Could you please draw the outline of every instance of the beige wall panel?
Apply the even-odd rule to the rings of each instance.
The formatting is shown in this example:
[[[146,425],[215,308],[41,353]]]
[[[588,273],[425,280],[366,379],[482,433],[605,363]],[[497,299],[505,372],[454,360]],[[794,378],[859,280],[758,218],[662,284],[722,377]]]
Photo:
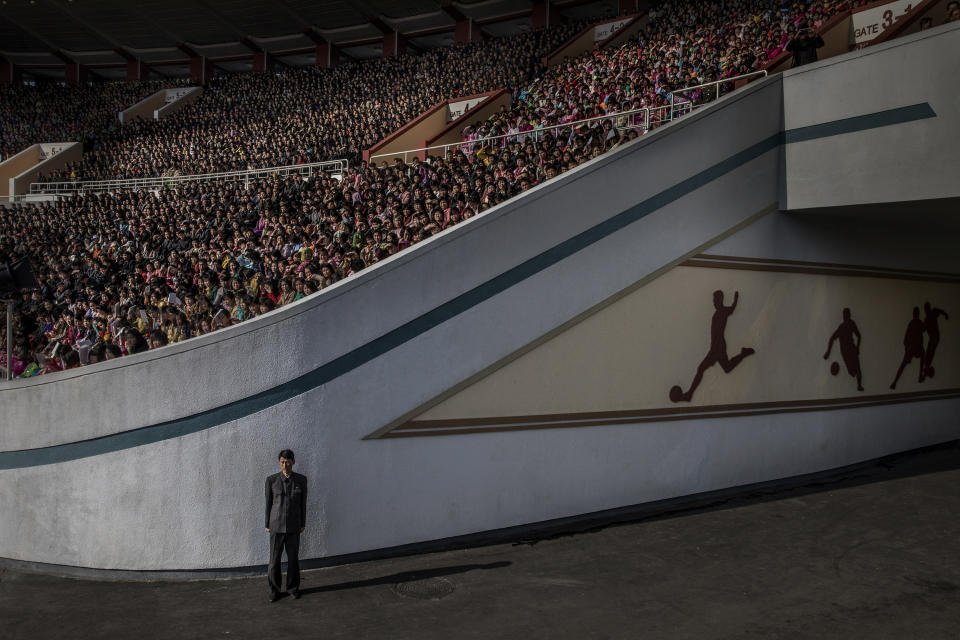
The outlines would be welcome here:
[[[571,59],[593,49],[595,45],[594,32],[594,28],[588,27],[583,30],[579,35],[574,37],[551,54],[543,59],[545,66],[550,67],[554,66],[562,62],[566,59]]]
[[[41,153],[41,145],[36,144],[29,147],[0,163],[0,196],[5,196],[10,195],[11,181],[16,177],[42,161],[43,157]]]
[[[612,35],[607,39],[600,43],[600,48],[614,48],[623,45],[627,40],[635,38],[647,25],[649,21],[649,15],[645,13],[626,26]]]
[[[126,109],[119,114],[119,119],[121,123],[131,123],[138,119],[145,120],[154,120],[154,111],[161,108],[166,104],[165,95],[165,90],[160,90]]]
[[[475,107],[447,125],[442,131],[426,141],[425,146],[430,146],[459,143],[463,138],[462,130],[466,126],[485,121],[498,112],[501,106],[510,107],[511,97],[509,91],[501,89],[501,92],[490,92],[494,94],[481,105]],[[444,149],[439,149],[429,152],[431,155],[444,156]]]
[[[406,157],[405,151],[422,148],[424,141],[428,139],[446,126],[447,108],[446,103],[439,103],[377,145],[370,148],[371,162],[375,162],[378,166],[383,163],[392,164],[395,159],[399,158],[408,161],[412,160],[412,155]],[[372,158],[378,154],[382,157]]]
[[[37,146],[47,148],[42,151],[52,154],[45,158],[40,154],[39,163],[25,170],[15,177],[9,180],[10,195],[22,195],[29,192],[31,184],[50,172],[65,169],[69,163],[77,163],[82,160],[83,148],[82,142],[63,142],[61,143],[45,143]]]
[[[529,415],[675,408],[765,402],[792,402],[956,388],[960,386],[960,284],[886,278],[819,275],[681,266],[621,299],[419,415],[415,420],[442,420]],[[935,377],[918,383],[919,361],[915,359],[906,367],[895,392],[888,389],[904,354],[903,337],[914,307],[927,302],[957,316],[939,320],[941,340],[934,359]],[[745,346],[756,350],[727,374],[717,364],[707,369],[690,403],[670,401],[669,390],[675,384],[687,391],[697,368],[709,350],[714,290],[724,291],[724,305],[731,305],[735,290],[740,292],[738,305],[728,320],[725,335],[728,357],[733,358]],[[823,358],[830,336],[841,323],[843,307],[850,307],[863,340],[860,356],[865,391],[857,392],[855,379],[846,372],[838,344],[834,344],[829,361]],[[834,376],[829,371],[831,363],[838,362],[841,371]]]

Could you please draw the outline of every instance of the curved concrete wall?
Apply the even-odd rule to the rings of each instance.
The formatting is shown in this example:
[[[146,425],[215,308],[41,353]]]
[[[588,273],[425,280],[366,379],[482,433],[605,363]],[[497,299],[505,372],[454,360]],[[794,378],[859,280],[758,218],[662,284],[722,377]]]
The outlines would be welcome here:
[[[818,413],[654,423],[435,438],[367,439],[369,435],[420,410],[426,403],[577,319],[580,315],[711,246],[767,242],[782,181],[782,83],[778,76],[749,86],[717,104],[662,129],[316,295],[243,325],[153,352],[0,388],[5,417],[0,439],[0,557],[82,567],[149,570],[239,567],[265,563],[268,542],[262,527],[262,483],[280,448],[291,447],[311,484],[308,521],[300,555],[305,558],[340,555],[532,522],[824,469],[957,437],[955,400]],[[851,242],[836,238],[828,225],[823,230],[842,255]],[[792,241],[778,237],[768,252]],[[908,251],[899,257],[908,267],[913,257]],[[882,266],[885,254],[866,256]]]

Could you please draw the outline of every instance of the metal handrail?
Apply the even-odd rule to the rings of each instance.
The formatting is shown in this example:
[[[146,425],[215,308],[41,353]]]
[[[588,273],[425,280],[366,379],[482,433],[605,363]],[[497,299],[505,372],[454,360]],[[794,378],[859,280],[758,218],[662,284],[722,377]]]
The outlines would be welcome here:
[[[444,159],[451,149],[509,138],[520,140],[538,139],[545,133],[556,129],[579,128],[600,120],[614,120],[618,129],[634,129],[649,130],[653,114],[667,112],[667,118],[660,117],[660,122],[668,122],[688,114],[706,103],[695,104],[689,99],[678,95],[713,86],[716,90],[715,100],[720,98],[720,84],[769,75],[765,69],[694,86],[677,89],[670,93],[670,105],[659,107],[648,107],[603,115],[526,131],[389,153],[378,154],[370,157],[370,162],[382,157],[395,157],[402,154],[406,164],[409,154],[425,152],[442,149]],[[159,189],[185,182],[204,182],[227,179],[242,178],[248,187],[251,179],[275,174],[288,175],[295,172],[312,176],[315,170],[344,174],[349,168],[349,161],[344,159],[297,165],[290,165],[239,171],[174,176],[92,181],[68,181],[31,183],[29,194],[34,195],[65,195],[83,191],[108,191],[116,189],[133,188]],[[638,124],[636,117],[643,113],[643,122]],[[18,195],[9,200],[21,199]],[[678,97],[684,101],[678,103]]]
[[[248,187],[251,179],[277,174],[286,175],[294,173],[311,176],[316,172],[346,173],[349,168],[349,160],[339,159],[330,161],[235,171],[200,174],[91,181],[67,181],[31,183],[30,194],[35,195],[47,194],[52,195],[91,191],[94,192],[133,188],[157,189],[184,183],[239,179],[243,179]]]
[[[570,122],[527,130],[522,132],[510,133],[458,142],[380,154],[369,157],[370,163],[378,158],[393,157],[403,154],[405,164],[408,154],[427,152],[440,149],[444,150],[443,157],[447,158],[447,152],[452,148],[475,145],[484,146],[489,142],[503,140],[508,138],[522,140],[540,136],[544,133],[559,129],[578,128],[596,121],[627,118],[639,114],[644,114],[644,128],[648,128],[650,119],[649,115],[651,111],[655,111],[669,109],[669,106],[652,108],[648,107],[598,116]],[[630,126],[624,126],[620,128],[635,128]]]
[[[753,78],[757,76],[767,77],[768,73],[766,69],[762,69],[757,71],[707,83],[690,87],[686,87],[674,90],[671,94],[671,105],[673,104],[676,94],[690,92],[712,86],[716,86],[716,94],[714,100],[719,100],[720,96],[720,85],[727,82],[736,81],[749,78]],[[694,108],[702,106],[707,103],[702,103],[698,105],[694,105]]]
[[[534,137],[538,139],[543,133],[557,129],[578,128],[596,121],[614,119],[618,129],[641,129],[645,131],[650,130],[651,114],[661,114],[659,122],[667,122],[690,113],[695,109],[703,106],[707,103],[695,104],[687,98],[675,94],[716,86],[716,99],[719,99],[721,84],[768,75],[766,69],[680,89],[672,91],[670,104],[659,107],[647,107],[593,117],[546,127],[537,128],[521,132],[504,134],[471,140],[380,154],[370,156],[369,161],[372,162],[379,158],[403,156],[403,162],[407,163],[409,154],[428,153],[435,150],[443,150],[443,158],[446,159],[450,150],[455,148],[472,145],[484,146],[489,142],[508,138],[524,140]],[[633,124],[623,125],[624,119],[638,114],[644,114],[642,125]],[[677,98],[681,98],[684,102],[676,102]]]

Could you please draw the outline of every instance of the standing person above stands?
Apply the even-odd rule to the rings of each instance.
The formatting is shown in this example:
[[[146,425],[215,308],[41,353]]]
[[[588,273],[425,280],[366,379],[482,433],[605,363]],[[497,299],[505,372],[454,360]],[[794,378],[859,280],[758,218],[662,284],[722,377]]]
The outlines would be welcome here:
[[[946,12],[946,16],[944,20],[944,24],[960,20],[960,3],[956,0],[952,0],[947,5]]]
[[[818,60],[817,49],[822,48],[825,44],[821,36],[810,29],[807,23],[802,23],[799,27],[796,35],[786,44],[786,50],[793,53],[793,60],[791,68],[795,68]]]

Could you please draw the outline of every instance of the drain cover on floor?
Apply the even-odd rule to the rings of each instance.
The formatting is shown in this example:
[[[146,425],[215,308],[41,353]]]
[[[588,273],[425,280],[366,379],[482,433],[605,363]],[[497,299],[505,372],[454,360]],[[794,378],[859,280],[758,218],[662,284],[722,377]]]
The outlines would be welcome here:
[[[394,588],[395,593],[404,597],[423,600],[436,600],[447,596],[453,592],[455,588],[453,583],[444,578],[436,577],[419,580],[413,580],[396,584]]]

